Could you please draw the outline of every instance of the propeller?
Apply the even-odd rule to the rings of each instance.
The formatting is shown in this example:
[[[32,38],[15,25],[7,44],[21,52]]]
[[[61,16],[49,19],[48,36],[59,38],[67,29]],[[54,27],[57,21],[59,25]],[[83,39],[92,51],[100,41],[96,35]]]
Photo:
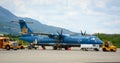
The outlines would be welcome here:
[[[86,31],[83,33],[81,29],[81,35],[85,36],[86,35]]]
[[[65,42],[64,41],[63,34],[63,30],[60,31],[62,32],[58,32],[57,30],[58,35],[56,39],[57,41],[56,40],[57,43],[56,44],[59,49],[61,49],[60,44],[61,41]]]
[[[61,30],[60,34],[57,30],[59,40],[63,39],[62,32],[63,34],[63,30]]]

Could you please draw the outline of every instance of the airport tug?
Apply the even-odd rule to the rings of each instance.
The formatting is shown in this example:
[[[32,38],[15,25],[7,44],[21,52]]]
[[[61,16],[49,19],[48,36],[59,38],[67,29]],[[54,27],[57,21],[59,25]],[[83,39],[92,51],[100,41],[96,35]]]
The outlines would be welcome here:
[[[111,51],[112,52],[116,52],[117,51],[117,47],[112,44],[112,42],[107,41],[103,43],[105,44],[102,45],[102,50],[105,52],[110,52]]]

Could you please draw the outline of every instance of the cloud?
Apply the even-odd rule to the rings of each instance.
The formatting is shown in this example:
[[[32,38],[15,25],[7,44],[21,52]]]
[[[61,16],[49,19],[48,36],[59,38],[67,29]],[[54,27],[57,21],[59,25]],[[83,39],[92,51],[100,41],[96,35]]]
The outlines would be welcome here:
[[[51,5],[57,3],[55,2],[60,0],[28,0],[26,1],[31,1],[32,3],[32,5]]]
[[[90,4],[91,6],[91,1],[89,0],[75,0],[69,3],[73,3],[73,5],[77,6],[81,6],[79,7],[84,10],[85,8],[86,10],[89,6]]]
[[[102,0],[97,1],[95,3],[96,7],[103,8],[105,8],[105,3],[107,3]]]
[[[92,0],[59,0],[2,0],[4,1],[0,1],[0,5],[1,5],[9,10],[13,13],[18,16],[25,17],[29,17],[38,20],[44,24],[60,27],[69,29],[69,30],[77,32],[80,32],[80,30],[87,30],[87,31],[92,33],[99,32],[105,32],[105,33],[111,30],[111,27],[114,31],[109,32],[112,33],[119,32],[118,28],[119,28],[120,17],[120,6],[118,2],[120,1],[118,0],[98,0],[100,1]]]
[[[103,25],[108,26],[114,26],[112,25],[116,26],[120,24],[120,20],[117,21],[116,20],[112,21],[104,22]],[[119,25],[119,27],[120,27],[120,26]]]
[[[8,1],[6,0],[2,0],[4,1],[0,1],[0,5],[6,4],[4,3]]]

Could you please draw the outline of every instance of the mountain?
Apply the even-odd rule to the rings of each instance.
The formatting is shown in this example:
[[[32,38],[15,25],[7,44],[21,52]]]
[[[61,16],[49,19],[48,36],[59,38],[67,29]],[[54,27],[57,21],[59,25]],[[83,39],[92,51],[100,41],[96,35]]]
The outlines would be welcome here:
[[[15,34],[20,33],[20,29],[19,24],[13,23],[10,21],[16,20],[23,19],[27,22],[30,21],[28,22],[33,22],[33,24],[28,24],[28,25],[32,30],[32,31],[36,32],[49,33],[56,33],[56,32],[61,30],[61,29],[65,30],[62,32],[70,34],[74,33],[70,31],[69,30],[58,27],[51,26],[43,24],[38,21],[31,18],[18,17],[16,16],[6,9],[0,6],[0,35],[1,33],[6,34],[11,34],[9,33]]]

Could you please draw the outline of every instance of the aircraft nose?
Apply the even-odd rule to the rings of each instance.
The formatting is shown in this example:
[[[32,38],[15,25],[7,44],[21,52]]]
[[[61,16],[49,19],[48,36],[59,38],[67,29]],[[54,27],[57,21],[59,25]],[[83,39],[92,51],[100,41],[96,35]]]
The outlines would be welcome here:
[[[98,43],[100,44],[104,44],[103,43],[100,39]]]

